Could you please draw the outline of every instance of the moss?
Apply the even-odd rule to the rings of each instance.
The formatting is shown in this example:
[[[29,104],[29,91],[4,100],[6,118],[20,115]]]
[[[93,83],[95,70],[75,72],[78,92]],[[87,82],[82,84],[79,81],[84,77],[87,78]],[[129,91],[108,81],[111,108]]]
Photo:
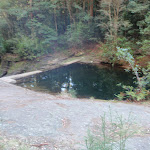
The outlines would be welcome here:
[[[6,54],[4,58],[2,58],[6,61],[12,62],[16,62],[20,61],[20,57],[18,55],[10,54]]]
[[[1,75],[3,71],[2,70],[1,63],[0,65],[0,75]]]
[[[69,62],[76,61],[77,60],[78,62],[79,58],[73,57],[68,59],[67,59],[62,62],[62,64],[71,63]]]
[[[12,63],[8,71],[8,74],[14,74],[20,72],[25,72],[27,69],[28,63],[23,61],[21,62]]]

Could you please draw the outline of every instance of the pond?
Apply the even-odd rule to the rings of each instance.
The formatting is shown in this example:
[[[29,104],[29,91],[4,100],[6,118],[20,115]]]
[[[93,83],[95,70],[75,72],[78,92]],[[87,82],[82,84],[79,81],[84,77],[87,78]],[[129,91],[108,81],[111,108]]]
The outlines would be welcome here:
[[[124,69],[121,69],[109,67],[103,67],[99,65],[86,64],[82,64],[76,63],[78,64],[73,64],[48,71],[32,76],[33,77],[23,79],[18,85],[29,88],[35,90],[41,91],[48,92],[52,94],[65,93],[70,93],[72,96],[80,98],[88,98],[103,99],[107,100],[114,99],[116,94],[120,93],[123,89],[116,85],[120,83],[126,85],[133,85],[133,74],[128,72],[125,72]]]

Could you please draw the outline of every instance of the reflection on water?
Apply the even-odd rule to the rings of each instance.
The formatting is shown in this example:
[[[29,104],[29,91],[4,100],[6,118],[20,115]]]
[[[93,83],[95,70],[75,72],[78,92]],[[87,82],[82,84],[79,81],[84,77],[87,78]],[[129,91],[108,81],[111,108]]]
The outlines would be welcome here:
[[[123,70],[114,68],[103,68],[98,66],[83,64],[73,64],[68,66],[67,66],[56,69],[49,71],[33,76],[30,78],[23,79],[22,83],[18,84],[21,85],[21,86],[37,90],[44,91],[48,91],[52,93],[60,93],[64,92],[71,93],[71,94],[80,98],[88,98],[92,97],[100,99],[112,99],[116,96],[113,95],[116,94],[123,90],[119,87],[116,85],[120,83],[127,85],[132,85],[133,83],[133,77],[132,73],[128,73]]]

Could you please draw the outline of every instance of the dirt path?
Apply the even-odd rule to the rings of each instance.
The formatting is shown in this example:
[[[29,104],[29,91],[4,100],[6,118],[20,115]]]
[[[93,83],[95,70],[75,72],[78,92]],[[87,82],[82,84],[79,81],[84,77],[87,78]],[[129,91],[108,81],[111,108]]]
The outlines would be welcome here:
[[[66,99],[55,97],[51,95],[43,93],[34,92],[11,84],[0,81],[0,130],[2,134],[8,137],[15,137],[20,139],[29,140],[32,145],[37,144],[48,143],[48,145],[43,146],[43,149],[53,150],[57,149],[64,150],[78,150],[84,147],[85,142],[84,141],[87,134],[88,128],[94,125],[95,120],[99,120],[100,116],[105,112],[108,113],[111,107],[112,112],[117,112],[127,118],[129,113],[131,112],[138,126],[144,128],[147,136],[137,136],[129,140],[127,146],[127,150],[150,150],[150,132],[147,130],[150,129],[150,108],[148,107],[131,104],[119,103],[100,101],[87,100],[71,99]]]

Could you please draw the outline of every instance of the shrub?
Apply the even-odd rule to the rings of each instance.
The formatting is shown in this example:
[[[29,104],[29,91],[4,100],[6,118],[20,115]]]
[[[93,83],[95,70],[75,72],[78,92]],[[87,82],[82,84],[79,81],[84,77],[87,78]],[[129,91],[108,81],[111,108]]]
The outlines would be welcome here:
[[[116,49],[115,51],[116,45],[116,43],[111,43],[111,45],[108,41],[105,43],[100,43],[101,47],[100,49],[103,51],[102,56],[102,57],[108,61],[110,63],[114,65],[115,62],[116,64],[117,58],[115,54],[116,54]]]
[[[140,101],[145,99],[148,98],[149,94],[149,90],[145,89],[147,88],[142,88],[140,91],[139,88],[135,88],[131,86],[128,86],[122,85],[123,89],[125,89],[125,92],[123,96],[121,93],[117,95],[117,98],[120,100],[127,99],[133,101]]]
[[[5,40],[4,43],[4,47],[7,53],[13,53],[14,50],[17,44],[17,43],[16,39],[12,38],[11,39]]]
[[[135,62],[134,58],[130,52],[128,51],[131,49],[125,49],[118,47],[117,46],[117,51],[116,55],[120,61],[120,59],[122,59],[128,62],[137,80],[136,85],[138,86],[135,88],[131,86],[128,86],[122,85],[123,89],[127,90],[125,91],[125,95],[122,97],[120,96],[123,96],[119,94],[117,97],[120,99],[121,98],[123,99],[124,97],[130,100],[136,101],[140,101],[146,99],[150,94],[150,92],[148,88],[149,88],[150,78],[150,68],[148,65],[148,69],[143,69],[141,70],[141,69],[140,66],[136,65]],[[143,72],[142,78],[140,74],[140,73],[142,70],[142,74]],[[127,70],[125,71],[130,71],[128,70]]]
[[[86,24],[88,23],[80,22],[79,23],[70,25],[68,29],[66,35],[67,33],[67,38],[70,46],[77,47],[81,46],[86,42],[95,41],[94,34],[94,24],[92,27],[92,23]]]
[[[142,54],[146,55],[150,55],[150,40],[144,40],[141,42],[137,42],[137,44],[141,45],[141,48],[140,49],[142,50]]]
[[[116,46],[117,48],[117,46],[121,48],[125,47],[129,48],[129,47],[133,47],[133,49],[135,45],[131,42],[129,41],[124,37],[119,37],[115,40],[117,41],[112,42],[112,39],[108,38],[106,39],[106,43],[100,43],[101,45],[101,50],[103,51],[102,56],[103,57],[106,59],[107,59],[108,62],[114,65],[116,62],[117,64],[118,59],[116,55],[117,50]],[[130,48],[130,54],[131,53],[133,53],[133,50],[132,52]]]
[[[31,60],[43,54],[44,53],[42,45],[37,38],[32,38],[25,36],[21,36],[21,37],[16,39],[17,41],[17,43],[15,53],[16,53],[22,58],[26,59]]]
[[[68,49],[67,38],[68,37],[64,34],[60,35],[59,34],[57,41],[58,46],[57,49],[60,50]]]
[[[3,43],[3,39],[1,35],[0,36],[0,55],[4,54],[5,52],[4,44]]]

